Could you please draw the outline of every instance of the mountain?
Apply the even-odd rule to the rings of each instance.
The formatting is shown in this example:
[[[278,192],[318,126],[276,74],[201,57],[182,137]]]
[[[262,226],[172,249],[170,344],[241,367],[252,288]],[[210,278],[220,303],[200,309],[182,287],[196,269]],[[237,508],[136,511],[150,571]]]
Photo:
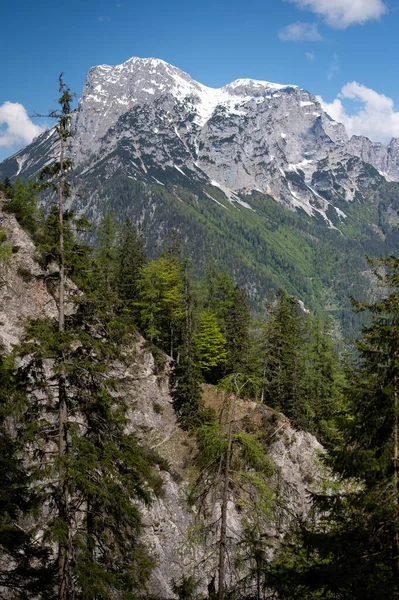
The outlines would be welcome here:
[[[341,324],[351,327],[349,312],[341,312],[349,294],[364,295],[370,286],[370,278],[363,254],[386,254],[399,249],[399,236],[396,228],[399,192],[399,140],[393,140],[388,147],[357,136],[348,139],[344,126],[334,121],[324,112],[315,96],[299,87],[241,78],[217,90],[204,86],[179,69],[161,60],[133,58],[115,67],[103,65],[90,69],[72,125],[73,135],[70,153],[75,165],[73,175],[75,182],[71,206],[96,221],[107,207],[121,219],[128,215],[142,224],[146,232],[148,251],[153,254],[171,228],[178,231],[200,272],[211,259],[228,268],[241,284],[245,284],[255,305],[261,306],[267,293],[282,286],[313,308],[322,307],[333,316],[346,315]],[[0,177],[33,177],[57,154],[56,134],[50,130],[0,165]]]

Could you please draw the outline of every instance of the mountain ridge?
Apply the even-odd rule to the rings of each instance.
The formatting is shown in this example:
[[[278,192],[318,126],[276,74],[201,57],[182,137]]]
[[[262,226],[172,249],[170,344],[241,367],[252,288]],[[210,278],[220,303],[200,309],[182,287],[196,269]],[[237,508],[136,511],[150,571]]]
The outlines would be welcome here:
[[[74,138],[73,156],[76,167],[89,162],[91,154],[104,154],[119,138],[130,139],[134,147],[135,136],[127,135],[123,123],[128,113],[135,121],[146,108],[145,123],[139,121],[139,128],[149,142],[154,135],[160,138],[153,142],[149,157],[157,164],[180,168],[185,165],[194,177],[208,179],[233,192],[247,192],[254,190],[270,195],[290,208],[302,209],[310,215],[321,214],[329,227],[335,226],[326,215],[331,201],[318,173],[320,160],[328,160],[328,167],[344,164],[345,176],[339,181],[340,195],[350,202],[359,191],[358,180],[364,170],[362,163],[353,164],[353,157],[370,164],[390,180],[399,180],[399,143],[391,145],[394,151],[386,150],[390,157],[384,161],[382,146],[348,139],[343,125],[334,121],[325,113],[316,97],[295,85],[240,78],[218,89],[205,86],[180,69],[160,59],[134,57],[117,66],[102,65],[90,68],[73,124]],[[0,171],[12,176],[37,173],[43,165],[39,160],[36,169],[25,169],[26,157],[23,150],[1,164]],[[143,148],[133,148],[133,154],[144,173],[147,167],[141,155],[146,153],[145,143]],[[50,134],[44,133],[33,145],[45,144]],[[177,150],[175,165],[170,150]],[[174,132],[172,136],[165,136],[165,130]],[[338,216],[342,217],[342,207],[338,207]],[[169,152],[162,152],[167,145]]]
[[[176,229],[199,272],[203,272],[210,259],[227,268],[241,285],[245,286],[254,304],[261,308],[266,294],[282,287],[312,308],[325,309],[331,315],[341,314],[345,305],[346,319],[352,319],[347,296],[366,294],[370,279],[363,254],[378,255],[399,250],[399,236],[397,232],[398,185],[394,180],[399,172],[399,142],[393,141],[390,148],[359,138],[349,140],[343,125],[335,122],[325,113],[316,97],[296,86],[239,79],[219,89],[205,87],[179,69],[158,59],[133,59],[115,67],[104,65],[90,69],[78,108],[73,117],[70,156],[75,165],[71,175],[73,185],[68,207],[97,223],[106,209],[122,220],[127,216],[144,227],[149,255],[156,253],[169,230]],[[58,154],[55,130],[49,130],[24,149],[0,164],[0,177],[33,177]]]
[[[297,190],[283,190],[277,181],[279,173],[268,174],[262,178],[253,174],[248,178],[242,173],[233,177],[217,173],[204,163],[214,160],[212,155],[201,152],[200,144],[206,144],[204,128],[214,130],[217,118],[254,118],[252,105],[255,101],[258,114],[262,112],[262,104],[269,102],[273,120],[283,128],[285,124],[291,130],[258,142],[268,142],[260,146],[264,158],[268,156],[268,169],[274,171],[270,165],[275,160],[283,180],[286,176],[280,171],[296,172],[297,168],[304,169],[309,181],[316,169],[315,161],[306,143],[300,147],[292,141],[294,137],[301,138],[305,129],[314,130],[308,141],[316,147],[315,141],[322,145],[324,154],[330,139],[337,147],[339,160],[347,153],[360,159],[375,167],[381,175],[391,180],[399,180],[399,141],[392,140],[388,146],[369,141],[361,136],[354,136],[349,140],[343,125],[333,120],[324,112],[318,99],[307,91],[293,84],[282,84],[246,78],[237,79],[219,88],[212,88],[196,81],[188,74],[161,59],[133,57],[117,66],[104,65],[94,66],[89,71],[73,124],[75,136],[73,153],[75,164],[79,165],[111,128],[117,124],[119,118],[136,107],[156,104],[158,109],[171,109],[167,99],[170,95],[177,103],[185,105],[186,137],[195,137],[191,142],[194,167],[202,170],[212,179],[224,185],[235,191],[246,191],[252,189],[266,193],[270,191],[277,201],[284,198],[286,204],[295,207],[298,201]],[[19,174],[24,174],[24,149],[2,162],[2,170],[7,169],[7,162],[17,161]],[[283,119],[278,100],[285,96],[281,101],[287,111],[283,117],[289,117],[289,111],[294,110],[293,119]],[[163,126],[173,126],[177,137],[183,137],[172,119]],[[48,139],[49,133],[45,132],[33,144]],[[317,197],[318,191],[309,186],[308,195]],[[309,209],[307,198],[300,197],[300,202]],[[161,131],[154,126],[153,132],[157,134]],[[305,126],[297,126],[302,119]],[[276,153],[269,152],[272,147]]]

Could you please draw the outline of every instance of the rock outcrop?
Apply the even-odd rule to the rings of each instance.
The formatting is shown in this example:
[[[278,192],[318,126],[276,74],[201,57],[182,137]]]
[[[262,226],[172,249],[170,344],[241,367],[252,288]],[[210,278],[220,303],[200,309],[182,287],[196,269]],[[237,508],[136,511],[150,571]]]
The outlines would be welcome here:
[[[128,392],[131,403],[130,426],[152,450],[156,450],[169,464],[168,471],[160,471],[163,481],[163,490],[149,508],[143,508],[144,537],[157,563],[148,584],[148,593],[169,599],[172,595],[171,582],[180,578],[183,574],[192,573],[200,579],[200,589],[205,591],[216,571],[216,558],[194,533],[199,524],[197,510],[187,502],[187,489],[193,478],[193,467],[196,451],[195,438],[180,428],[176,420],[169,391],[169,363],[167,359],[161,367],[141,338],[128,371],[129,385]],[[287,513],[269,519],[267,533],[275,547],[279,544],[295,514],[305,515],[309,507],[308,491],[317,488],[322,472],[317,457],[322,448],[315,438],[307,433],[294,430],[287,419],[264,406],[242,400],[237,409],[237,419],[247,427],[263,427],[268,423],[273,423],[269,433],[268,453],[278,469],[270,484],[283,491],[287,505]],[[9,351],[23,333],[24,320],[29,317],[54,317],[56,313],[56,301],[47,291],[43,281],[44,274],[37,262],[35,246],[26,233],[21,230],[13,215],[0,210],[0,219],[7,237],[6,243],[13,245],[14,251],[0,291],[0,341]],[[229,503],[228,523],[232,545],[240,539],[245,515],[232,496]],[[217,409],[223,399],[209,386],[203,389],[206,402]],[[230,586],[234,584],[239,574],[232,568],[228,572]],[[219,507],[210,503],[210,514],[217,520]]]
[[[8,351],[17,343],[23,331],[24,321],[31,317],[55,317],[57,307],[54,297],[49,294],[45,285],[44,274],[36,259],[36,250],[34,244],[27,234],[21,228],[13,215],[2,210],[6,200],[0,193],[0,222],[6,237],[5,243],[11,245],[12,249],[10,264],[2,267],[0,287],[0,345]]]

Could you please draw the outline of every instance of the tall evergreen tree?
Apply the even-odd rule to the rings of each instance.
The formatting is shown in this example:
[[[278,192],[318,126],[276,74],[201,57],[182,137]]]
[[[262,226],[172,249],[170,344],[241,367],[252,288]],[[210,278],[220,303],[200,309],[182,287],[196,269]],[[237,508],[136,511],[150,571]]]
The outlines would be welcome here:
[[[250,309],[247,302],[245,290],[236,285],[233,293],[232,306],[226,315],[225,326],[225,332],[227,352],[227,358],[225,368],[225,373],[246,373],[249,367],[248,363],[250,348],[250,341],[249,330],[251,318]]]
[[[117,260],[116,235],[117,227],[114,216],[107,210],[102,217],[97,229],[96,242],[96,257],[101,267],[103,276],[102,278],[105,283],[108,290],[114,289],[116,282]]]
[[[65,84],[61,74],[59,78],[59,100],[60,110],[52,112],[50,116],[57,119],[56,131],[58,135],[59,145],[59,157],[57,161],[43,169],[40,175],[40,179],[55,189],[58,197],[58,208],[57,212],[58,226],[57,260],[58,266],[58,330],[61,337],[65,330],[65,287],[66,283],[65,262],[64,211],[65,200],[69,195],[70,187],[66,176],[73,163],[66,156],[68,145],[68,141],[71,136],[70,127],[73,97],[70,90]],[[68,518],[68,479],[63,473],[63,460],[68,453],[68,433],[67,429],[68,413],[66,385],[66,374],[63,364],[64,360],[62,345],[59,349],[57,378],[58,394],[58,453],[60,460],[60,492],[57,499],[59,518],[64,524],[66,533],[58,538],[58,600],[67,600],[67,591],[70,586],[70,565],[72,558],[70,553],[68,540],[70,525]]]
[[[36,196],[38,188],[37,184],[33,180],[23,183],[21,179],[17,178],[13,186],[9,184],[7,188],[9,197],[9,201],[4,206],[4,210],[13,213],[22,227],[32,235],[36,232],[41,214],[40,210],[38,209]]]
[[[182,329],[181,343],[178,350],[178,358],[173,369],[170,383],[174,409],[183,428],[195,429],[202,425],[207,416],[203,406],[201,382],[202,378],[200,369],[198,365],[198,352],[195,340],[195,318],[196,308],[191,275],[188,261],[185,260],[183,276],[183,293],[185,313],[184,322]]]
[[[355,303],[356,309],[371,314],[371,324],[365,328],[357,345],[359,361],[350,371],[351,378],[347,390],[350,414],[343,432],[344,444],[336,447],[329,464],[335,469],[337,480],[328,493],[315,498],[316,516],[313,526],[304,526],[300,532],[298,543],[291,547],[271,573],[274,587],[278,590],[279,598],[349,598],[354,600],[399,599],[399,543],[398,447],[399,307],[399,259],[393,256],[372,261],[377,278],[388,293],[382,300],[370,303]]]
[[[263,384],[262,401],[271,406],[278,408],[300,425],[306,425],[306,417],[307,409],[304,405],[304,399],[302,391],[304,367],[304,354],[303,350],[305,339],[305,318],[299,302],[294,298],[280,292],[276,303],[270,311],[270,317],[265,326]]]
[[[139,281],[144,267],[147,261],[144,246],[142,231],[133,226],[130,219],[126,219],[123,225],[119,236],[117,240],[116,255],[116,282],[118,294],[122,301],[125,308],[136,323],[140,322],[137,307],[137,303],[139,299]]]
[[[347,411],[344,395],[345,380],[342,367],[340,363],[331,333],[327,325],[321,323],[320,318],[308,319],[309,329],[305,351],[305,368],[303,389],[305,396],[305,404],[308,410],[308,427],[327,448],[331,444],[338,443],[341,436],[339,425]]]
[[[219,326],[224,336],[226,335],[226,323],[229,315],[234,305],[236,287],[234,282],[226,270],[221,270],[213,263],[208,270],[205,277],[205,300],[204,304],[205,310],[212,312],[216,315]]]
[[[126,395],[124,377],[129,359],[129,340],[124,323],[118,319],[118,299],[109,287],[108,275],[102,271],[102,264],[93,262],[84,268],[91,276],[84,290],[69,299],[64,331],[60,332],[56,320],[32,320],[29,325],[19,351],[21,366],[18,371],[19,380],[30,399],[25,411],[26,443],[30,442],[37,458],[32,463],[37,493],[46,496],[45,539],[68,547],[68,585],[65,590],[66,599],[111,597],[117,593],[133,594],[142,584],[151,567],[151,560],[139,540],[140,513],[133,499],[149,503],[151,496],[151,483],[159,485],[150,465],[157,459],[144,451],[133,434],[126,431],[129,407]],[[60,369],[65,375],[67,453],[60,455],[57,449],[54,424],[58,411],[58,395],[53,392],[57,389]],[[67,490],[66,516],[59,512],[60,496]],[[58,363],[62,351],[63,363]]]
[[[77,243],[70,226],[71,216],[64,209],[64,200],[70,193],[66,177],[72,163],[66,157],[71,115],[72,96],[60,77],[60,111],[50,115],[56,117],[60,148],[59,160],[42,171],[41,180],[58,192],[58,203],[46,221],[41,243],[46,265],[52,265],[49,280],[56,278],[58,316],[56,320],[32,320],[28,325],[18,352],[19,363],[18,378],[29,398],[24,415],[26,445],[31,447],[35,457],[30,464],[34,477],[34,490],[43,497],[43,541],[48,549],[58,546],[55,557],[57,598],[61,600],[113,597],[123,593],[128,597],[137,589],[151,562],[138,540],[140,513],[133,499],[145,502],[150,501],[152,473],[151,457],[146,455],[134,435],[126,432],[128,406],[123,388],[122,373],[126,371],[127,359],[124,342],[129,342],[124,325],[118,317],[118,299],[113,292],[114,263],[113,224],[107,216],[103,221],[97,262],[87,261],[87,249]],[[78,292],[67,278],[71,275],[81,285]]]
[[[22,409],[26,399],[20,392],[14,374],[14,365],[11,357],[2,352],[0,358],[0,588],[3,594],[7,589],[8,597],[17,597],[24,600],[33,597],[49,598],[53,596],[51,570],[47,570],[48,552],[35,542],[36,529],[32,524],[34,512],[38,509],[39,498],[30,491],[31,473],[23,458],[23,446],[19,432]]]

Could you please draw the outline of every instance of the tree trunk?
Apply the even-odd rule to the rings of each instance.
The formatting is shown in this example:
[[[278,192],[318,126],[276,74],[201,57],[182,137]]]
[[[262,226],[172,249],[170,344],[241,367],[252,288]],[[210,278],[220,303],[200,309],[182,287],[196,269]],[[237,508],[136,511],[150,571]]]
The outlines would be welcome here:
[[[69,565],[70,561],[69,542],[68,499],[68,484],[65,466],[63,459],[67,453],[67,419],[68,419],[65,369],[62,367],[59,374],[58,385],[58,409],[59,433],[58,448],[60,461],[60,490],[58,511],[60,520],[65,524],[65,538],[59,542],[58,563],[58,600],[67,600],[69,587]],[[65,281],[63,220],[64,176],[65,131],[62,123],[60,123],[60,159],[59,182],[59,249],[59,288],[58,327],[61,334],[65,331]],[[59,359],[63,364],[64,358],[61,350]]]
[[[219,571],[218,594],[218,600],[224,600],[225,576],[225,565],[227,545],[227,519],[228,497],[229,489],[230,467],[232,448],[232,443],[233,427],[235,420],[235,411],[238,394],[238,387],[234,397],[231,418],[229,422],[228,437],[228,446],[226,452],[224,468],[224,475],[221,510],[221,528],[219,550]]]
[[[399,442],[398,419],[398,399],[397,378],[397,374],[394,377],[394,438],[393,461],[393,482],[394,502],[399,506],[398,487],[398,448]]]
[[[393,565],[394,585],[393,600],[399,600],[399,538],[398,525],[397,521],[399,510],[398,483],[398,448],[399,442],[398,419],[398,399],[398,385],[397,376],[395,373],[394,378],[394,428],[393,435],[394,439],[393,458],[393,488],[394,502],[396,505],[396,519],[394,523],[395,532],[394,530],[393,551]],[[396,363],[396,354],[395,353],[394,358]]]
[[[264,362],[262,374],[262,381],[261,388],[260,403],[263,404],[264,404],[265,400],[265,393],[266,381],[265,383],[267,369],[268,363],[266,358]]]

